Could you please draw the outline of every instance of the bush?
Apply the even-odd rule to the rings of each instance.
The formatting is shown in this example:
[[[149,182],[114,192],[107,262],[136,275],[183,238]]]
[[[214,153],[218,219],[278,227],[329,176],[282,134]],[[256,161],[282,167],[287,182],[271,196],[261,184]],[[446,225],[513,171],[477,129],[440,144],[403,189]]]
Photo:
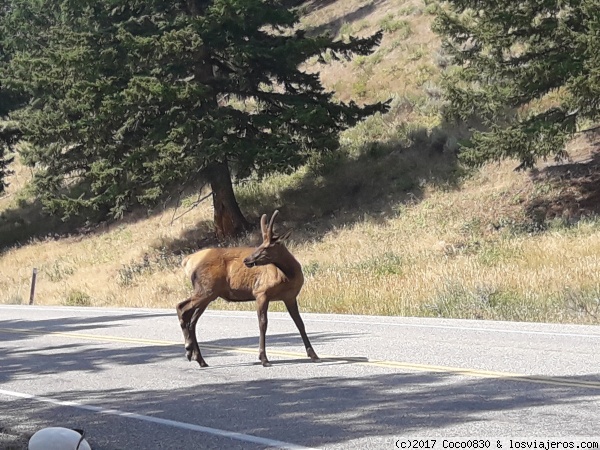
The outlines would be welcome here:
[[[86,293],[82,291],[78,290],[70,290],[63,304],[66,306],[91,306],[92,302],[92,298]]]

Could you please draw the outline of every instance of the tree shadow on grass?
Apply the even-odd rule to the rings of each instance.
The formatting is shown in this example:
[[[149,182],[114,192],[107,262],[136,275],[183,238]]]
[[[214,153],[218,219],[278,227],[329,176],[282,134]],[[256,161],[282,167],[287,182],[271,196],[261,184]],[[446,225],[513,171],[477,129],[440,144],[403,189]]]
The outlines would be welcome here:
[[[238,197],[245,211],[257,217],[263,211],[279,209],[283,218],[309,240],[319,239],[322,232],[314,221],[323,222],[325,231],[330,228],[346,226],[366,220],[384,222],[400,214],[403,205],[419,203],[423,198],[426,187],[433,186],[451,190],[459,187],[463,172],[454,153],[443,150],[443,144],[437,141],[436,134],[422,128],[412,132],[413,145],[405,149],[398,143],[370,144],[356,157],[342,156],[311,168],[291,185],[281,190],[268,190],[268,183],[263,191],[246,193],[242,191]]]
[[[99,235],[112,231],[115,227],[119,227],[162,214],[169,208],[177,206],[181,197],[193,192],[197,192],[206,184],[200,177],[180,192],[174,191],[163,199],[162,203],[151,209],[140,206],[136,207],[122,218],[118,220],[99,215],[88,217],[74,216],[64,220],[59,216],[46,211],[39,199],[18,200],[15,205],[0,212],[0,256],[10,248],[22,246],[34,240],[62,240],[69,239],[77,241],[90,235]],[[206,230],[212,230],[212,224],[207,222],[187,231],[181,239],[182,252],[187,242],[195,247],[200,247],[205,240],[214,241],[213,237]]]
[[[57,239],[67,237],[74,233],[79,233],[78,230],[85,225],[85,220],[78,218],[73,218],[67,221],[63,221],[57,216],[45,212],[39,200],[19,202],[17,206],[6,209],[0,213],[0,255],[10,247],[23,245],[33,239]]]
[[[282,0],[283,5],[288,8],[300,8],[303,14],[308,14],[317,11],[328,6],[337,2],[339,0]]]
[[[554,164],[531,172],[531,179],[538,185],[549,185],[553,192],[548,195],[540,195],[530,201],[526,206],[527,214],[532,220],[541,224],[548,220],[559,219],[571,225],[584,217],[600,216],[600,143],[596,142],[594,146],[595,150],[590,157],[574,162]]]
[[[186,230],[180,236],[155,243],[151,249],[149,258],[155,258],[157,262],[208,247],[236,245],[242,243],[252,246],[260,241],[258,229],[260,215],[279,209],[281,213],[276,226],[294,228],[296,241],[312,241],[320,239],[328,230],[366,220],[385,221],[398,213],[401,204],[421,202],[425,186],[435,185],[450,189],[456,188],[459,184],[462,173],[455,154],[444,150],[446,131],[434,130],[430,132],[423,128],[412,130],[408,137],[409,146],[398,141],[383,143],[367,143],[357,156],[340,154],[307,166],[282,187],[266,182],[255,184],[256,189],[246,189],[243,184],[236,192],[243,211],[256,229],[247,237],[233,241],[218,242],[214,235],[212,221],[202,220]],[[176,205],[180,199],[174,197],[150,212],[140,208],[119,221],[106,221],[88,227],[79,217],[63,223],[59,218],[46,215],[37,201],[23,207],[6,210],[0,220],[0,254],[11,246],[23,244],[32,239],[68,239],[79,240],[90,234],[100,234],[108,232],[116,226],[121,226],[164,213],[165,209]],[[185,192],[193,192],[204,184],[201,179],[193,186]]]
[[[328,159],[316,162],[293,174],[280,185],[281,176],[276,176],[259,183],[242,184],[236,194],[242,209],[255,228],[246,237],[229,242],[218,242],[209,230],[209,224],[203,221],[185,231],[180,237],[161,241],[154,249],[162,254],[186,254],[206,247],[238,245],[256,245],[260,242],[259,219],[262,214],[270,214],[276,209],[281,212],[276,222],[276,229],[294,228],[294,241],[301,242],[312,242],[320,240],[330,230],[367,220],[383,223],[401,213],[402,205],[419,203],[423,198],[425,187],[432,186],[450,190],[458,188],[465,171],[459,164],[455,152],[445,150],[446,132],[438,129],[429,131],[424,128],[418,128],[409,133],[408,139],[412,144],[407,147],[396,141],[384,143],[370,143],[356,156],[338,154]]]
[[[338,17],[330,19],[330,21],[314,27],[308,27],[306,31],[308,35],[317,36],[326,33],[332,36],[337,36],[340,31],[345,24],[360,21],[378,9],[385,0],[373,0],[368,3],[358,7]],[[332,5],[336,1],[328,0],[314,0],[303,5],[302,10],[307,14],[317,11]]]

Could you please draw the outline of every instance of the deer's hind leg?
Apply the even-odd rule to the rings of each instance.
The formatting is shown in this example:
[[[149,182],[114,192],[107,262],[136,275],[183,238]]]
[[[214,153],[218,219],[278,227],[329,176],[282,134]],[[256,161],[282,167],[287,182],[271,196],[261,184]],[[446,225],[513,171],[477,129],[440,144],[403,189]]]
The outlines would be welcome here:
[[[203,358],[198,343],[196,333],[196,325],[201,315],[212,301],[215,300],[216,296],[207,296],[196,293],[192,296],[177,305],[177,312],[184,337],[186,354],[188,361],[194,360],[198,362],[201,367],[207,367],[208,365]]]
[[[192,308],[191,303],[192,305],[193,298],[191,297],[179,303],[176,308],[177,313],[184,338],[184,344],[186,351],[186,356],[190,361],[191,357],[192,343],[190,334],[189,329],[189,324],[193,313],[191,309]]]

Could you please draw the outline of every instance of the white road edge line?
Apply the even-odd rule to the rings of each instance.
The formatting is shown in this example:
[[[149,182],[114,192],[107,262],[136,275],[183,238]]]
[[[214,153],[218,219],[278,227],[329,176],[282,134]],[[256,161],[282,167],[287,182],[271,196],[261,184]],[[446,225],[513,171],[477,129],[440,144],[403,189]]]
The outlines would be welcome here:
[[[509,333],[516,334],[529,334],[570,337],[583,337],[596,338],[600,339],[600,334],[570,333],[550,332],[531,330],[511,330],[496,328],[485,328],[458,326],[434,325],[382,322],[353,320],[317,319],[303,316],[304,322],[308,323],[315,322],[353,324],[379,325],[416,328],[423,328],[442,329],[466,331],[491,332]],[[206,312],[205,317],[222,317],[233,318],[234,316]],[[269,316],[269,320],[291,320],[291,318],[273,317]],[[255,320],[255,317],[238,316],[241,318],[250,318]]]
[[[100,407],[78,403],[71,401],[64,401],[42,396],[38,396],[30,394],[0,389],[0,394],[10,397],[13,397],[58,405],[71,407],[106,415],[110,415],[129,418],[158,424],[183,429],[219,436],[270,447],[294,450],[317,450],[312,448],[276,440],[235,432],[166,419],[112,409],[107,409]]]
[[[314,318],[307,314],[302,316],[305,323],[317,322],[324,323],[359,324],[367,325],[390,326],[398,327],[453,330],[464,331],[487,332],[528,335],[559,336],[563,337],[586,338],[600,339],[600,334],[584,333],[557,332],[532,330],[514,330],[499,328],[492,328],[461,326],[420,324],[406,323],[398,323],[382,321],[358,320],[349,317],[343,320]],[[122,310],[107,308],[101,308],[85,307],[85,309],[74,307],[53,307],[35,306],[35,310],[56,311],[77,311],[94,312],[99,311],[107,313],[108,312],[122,314],[126,312],[149,316],[156,315],[162,315],[166,312],[160,309],[155,312],[148,309],[123,308]],[[203,317],[220,317],[234,319],[249,319],[256,320],[256,313],[240,314],[223,314],[216,311],[206,311]],[[33,307],[26,305],[0,305],[0,309],[30,309]],[[279,317],[270,315],[268,320],[275,321],[291,321],[290,317]],[[237,313],[245,313],[242,310]],[[173,309],[173,317],[175,313]]]

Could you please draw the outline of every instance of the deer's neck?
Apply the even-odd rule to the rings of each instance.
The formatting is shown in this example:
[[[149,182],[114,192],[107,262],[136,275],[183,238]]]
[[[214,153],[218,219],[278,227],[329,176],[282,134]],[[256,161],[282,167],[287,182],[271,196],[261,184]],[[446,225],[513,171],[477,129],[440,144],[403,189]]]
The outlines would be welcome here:
[[[297,279],[302,277],[302,272],[300,263],[294,258],[292,254],[288,252],[285,256],[278,261],[273,264],[285,275],[285,277],[289,280]]]

